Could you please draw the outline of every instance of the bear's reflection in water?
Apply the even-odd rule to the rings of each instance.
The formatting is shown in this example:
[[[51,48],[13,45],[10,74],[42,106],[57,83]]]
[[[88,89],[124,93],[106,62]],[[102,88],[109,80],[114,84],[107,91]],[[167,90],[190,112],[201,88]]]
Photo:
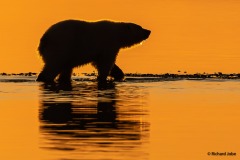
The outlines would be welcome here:
[[[40,130],[46,144],[42,144],[42,148],[48,149],[65,150],[83,150],[90,147],[94,150],[101,148],[104,152],[113,151],[113,147],[118,153],[121,149],[126,151],[131,148],[140,147],[144,143],[148,143],[149,125],[147,118],[148,113],[145,102],[147,95],[147,89],[137,84],[133,85],[125,83],[119,83],[106,90],[98,90],[97,83],[91,82],[80,82],[73,85],[72,91],[64,91],[56,92],[52,90],[41,87],[40,104],[39,116],[41,125]]]

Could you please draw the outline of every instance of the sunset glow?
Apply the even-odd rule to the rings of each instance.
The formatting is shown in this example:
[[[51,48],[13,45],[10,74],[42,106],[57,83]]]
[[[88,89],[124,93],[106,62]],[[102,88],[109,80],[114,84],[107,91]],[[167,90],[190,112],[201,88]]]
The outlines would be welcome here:
[[[240,44],[240,2],[233,0],[224,1],[206,0],[175,0],[169,1],[161,0],[139,1],[115,0],[117,1],[108,0],[96,1],[98,0],[86,1],[73,0],[67,1],[64,0],[38,1],[22,0],[24,1],[0,1],[0,15],[1,19],[0,32],[0,51],[1,57],[0,72],[40,72],[43,64],[41,59],[38,55],[37,48],[41,37],[48,27],[59,21],[67,19],[76,19],[90,21],[95,21],[103,19],[126,22],[132,22],[140,25],[152,31],[151,35],[148,40],[141,45],[125,50],[121,50],[116,63],[122,68],[125,73],[175,73],[179,70],[183,72],[194,73],[198,72],[201,73],[206,72],[211,73],[215,72],[236,73],[240,73]],[[78,72],[92,72],[94,69],[89,66],[75,70]]]
[[[109,160],[213,160],[217,159],[230,160],[240,160],[240,139],[240,109],[240,0],[108,0],[43,0],[39,1],[27,0],[14,1],[0,0],[0,130],[0,160]],[[38,52],[38,47],[46,63],[45,68],[41,57]],[[87,64],[81,67],[75,67],[73,74],[71,68],[80,64]],[[81,22],[94,22],[107,19],[107,22],[89,23]],[[113,23],[108,21],[134,23],[134,24]],[[120,47],[121,48],[114,65],[115,56]],[[91,66],[89,62],[96,66],[100,74]],[[59,22],[69,19],[82,21],[71,21]],[[82,41],[80,46],[76,41]],[[81,50],[83,54],[77,55]]]

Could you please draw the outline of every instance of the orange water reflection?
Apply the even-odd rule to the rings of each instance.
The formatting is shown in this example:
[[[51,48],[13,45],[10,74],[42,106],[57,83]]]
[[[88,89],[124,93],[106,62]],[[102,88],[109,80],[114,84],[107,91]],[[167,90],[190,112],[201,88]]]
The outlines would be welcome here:
[[[41,84],[32,81],[28,82],[0,82],[0,155],[1,159],[16,160],[22,159],[29,160],[53,160],[72,159],[76,160],[85,159],[141,159],[156,160],[160,159],[169,160],[175,159],[186,160],[239,159],[240,112],[239,108],[240,104],[240,80],[207,80],[193,81],[181,80],[179,81],[143,82],[128,82],[116,83],[115,87],[102,91],[98,91],[95,82],[78,82],[73,84],[73,91],[63,91],[57,92],[47,89],[42,88]],[[207,152],[235,152],[237,156],[209,156]]]
[[[53,150],[61,153],[65,152],[66,156],[60,157],[58,158],[89,159],[128,159],[131,157],[138,157],[138,159],[148,159],[147,144],[149,140],[149,124],[146,120],[147,111],[144,103],[147,97],[145,89],[139,85],[123,85],[123,89],[114,86],[110,89],[104,90],[97,90],[97,83],[89,82],[90,83],[85,82],[74,85],[73,91],[61,91],[58,93],[54,90],[45,89],[41,88],[42,92],[40,100],[40,119],[41,125],[40,130],[42,137],[42,141],[41,148],[48,150]]]
[[[225,159],[239,159],[240,147],[239,137],[240,133],[240,103],[239,99],[240,95],[240,84],[239,80],[234,80],[230,81],[226,80],[205,80],[201,81],[184,81],[162,82],[152,88],[150,93],[149,102],[151,122],[150,159],[161,159],[170,160],[174,159],[183,160],[192,160]],[[209,156],[207,152],[233,152],[237,153],[237,156]]]

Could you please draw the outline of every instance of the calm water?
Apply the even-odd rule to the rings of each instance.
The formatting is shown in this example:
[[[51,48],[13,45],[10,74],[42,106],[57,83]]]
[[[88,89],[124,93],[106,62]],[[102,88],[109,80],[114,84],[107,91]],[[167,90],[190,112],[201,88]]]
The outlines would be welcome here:
[[[35,77],[0,77],[0,159],[9,160],[130,160],[157,160],[161,159],[168,160],[181,160],[234,159],[239,159],[240,149],[240,80],[188,80],[151,82],[143,80],[139,81],[131,80],[127,82],[115,83],[111,88],[104,90],[98,90],[96,82],[84,81],[73,82],[73,91],[57,91],[53,88],[44,86],[34,81]],[[237,156],[213,156],[211,152],[234,152]]]

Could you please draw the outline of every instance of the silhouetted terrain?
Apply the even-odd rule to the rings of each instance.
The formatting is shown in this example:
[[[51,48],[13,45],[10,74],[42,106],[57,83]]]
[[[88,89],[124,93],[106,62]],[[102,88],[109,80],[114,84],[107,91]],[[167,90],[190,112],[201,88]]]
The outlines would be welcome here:
[[[221,73],[223,72],[219,72],[211,74],[206,73],[202,73],[188,74],[172,74],[168,73],[162,74],[137,74],[128,73],[130,74],[125,74],[125,76],[134,77],[155,77],[162,78],[167,79],[165,78],[176,79],[202,79],[211,78],[228,79],[236,79],[240,78],[240,73],[236,74],[237,73],[225,74]]]
[[[0,74],[2,76],[35,76],[38,74],[33,72],[21,73],[7,73],[3,72],[1,73]]]
[[[142,79],[140,78],[157,79],[177,79],[175,80],[184,79],[211,79],[209,78],[218,79],[240,79],[240,73],[235,73],[225,74],[221,72],[217,72],[218,73],[204,73],[186,74],[188,73],[180,74],[173,74],[169,73],[161,74],[157,74],[145,73],[147,74],[139,73],[127,73],[125,74],[126,80],[137,79],[137,78]],[[73,73],[73,79],[76,80],[83,80],[79,77],[90,77],[85,79],[87,79],[91,80],[98,76],[97,75],[97,74],[93,72],[94,73],[83,73],[81,74],[77,73]],[[3,73],[5,72],[1,73],[0,72],[0,76],[36,76],[39,74],[37,73],[32,72],[22,73]],[[93,78],[90,78],[91,77]]]

